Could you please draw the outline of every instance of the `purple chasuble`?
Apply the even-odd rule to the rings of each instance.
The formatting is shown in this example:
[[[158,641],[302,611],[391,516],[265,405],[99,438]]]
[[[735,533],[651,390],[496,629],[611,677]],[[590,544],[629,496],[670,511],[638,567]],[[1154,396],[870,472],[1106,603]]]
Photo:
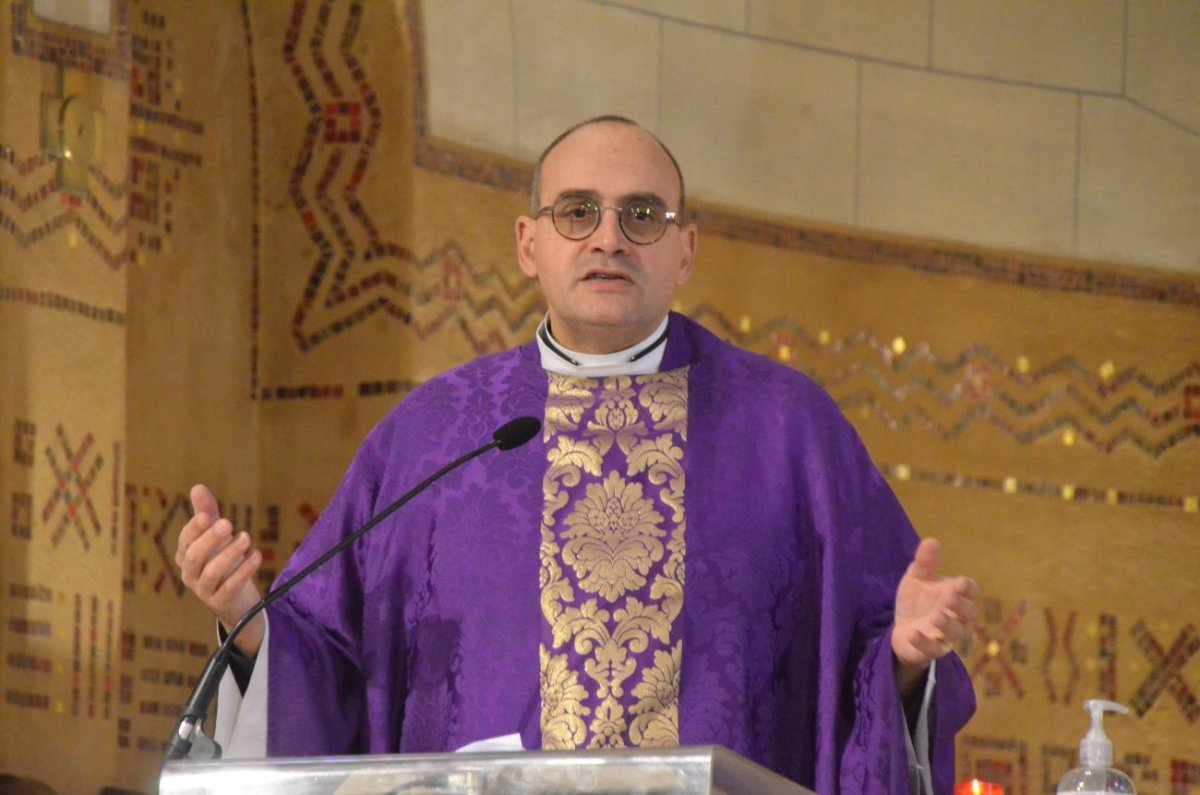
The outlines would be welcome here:
[[[602,382],[553,376],[542,370],[535,343],[479,359],[418,387],[369,433],[333,498],[281,576],[290,576],[441,465],[488,440],[495,427],[518,415],[545,418],[543,435],[517,450],[490,453],[452,474],[394,515],[271,608],[268,751],[272,756],[448,751],[480,739],[519,732],[530,749],[568,737],[577,747],[616,738],[627,744],[681,743],[722,745],[821,793],[888,793],[908,791],[904,717],[894,679],[890,635],[895,590],[918,541],[894,496],[832,400],[800,373],[724,343],[689,319],[672,313],[662,374],[630,378],[631,404],[647,431],[632,435],[598,415],[605,405],[624,412],[620,399],[604,401]],[[939,661],[930,732],[935,791],[953,790],[953,736],[974,711],[974,695],[962,664],[952,655]],[[654,385],[678,384],[680,426],[642,402]],[[609,446],[598,477],[560,450],[582,441]],[[551,382],[588,384],[576,421],[551,394]],[[638,444],[664,439],[657,463],[630,474]],[[625,624],[647,641],[614,646],[613,634]],[[553,476],[559,462],[579,467],[580,478]],[[629,608],[658,612],[650,621],[631,621]],[[571,429],[554,423],[563,416],[583,424]],[[563,692],[579,703],[560,711]],[[579,688],[554,689],[574,675]],[[623,558],[613,550],[642,549]]]

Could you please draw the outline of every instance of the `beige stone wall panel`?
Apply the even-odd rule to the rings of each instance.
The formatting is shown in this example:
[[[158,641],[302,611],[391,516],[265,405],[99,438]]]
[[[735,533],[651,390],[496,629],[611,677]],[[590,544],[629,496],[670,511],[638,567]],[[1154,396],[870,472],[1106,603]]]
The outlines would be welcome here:
[[[1083,100],[1080,189],[1079,255],[1095,259],[1157,265],[1182,270],[1200,271],[1200,137],[1134,106],[1121,101],[1092,98]]]
[[[749,0],[749,31],[755,35],[868,58],[918,65],[927,65],[929,54],[929,24],[931,0],[792,0],[786,3],[775,0]]]
[[[516,95],[514,39],[510,4],[488,0],[441,0],[423,5],[421,10],[426,33],[425,46],[427,73],[439,77],[428,82],[429,131],[436,136],[501,153],[513,152],[515,145],[515,99]]]
[[[589,117],[609,113],[627,116],[650,128],[656,128],[659,103],[659,23],[639,13],[612,6],[602,6],[580,0],[545,3],[540,0],[513,0],[516,41],[517,99],[517,156],[534,159],[552,138],[568,126]]]
[[[1129,2],[1129,22],[1126,95],[1188,128],[1193,134],[1200,135],[1200,9],[1194,0],[1158,0],[1154,2]]]
[[[852,59],[753,40],[712,30],[667,23],[664,38],[663,102],[661,132],[682,164],[690,195],[781,215],[791,215],[848,223],[853,216],[857,66]]]
[[[644,11],[666,18],[693,22],[723,28],[729,30],[742,31],[746,30],[747,10],[747,0],[616,0],[608,4],[622,6],[632,9]]]
[[[862,144],[858,224],[866,227],[1030,251],[1072,254],[1075,180],[1076,99],[1062,93],[917,72],[895,67],[867,64],[863,71]]]
[[[1012,2],[992,2],[988,0],[934,0],[932,66],[937,69],[1005,80],[1098,92],[1119,93],[1122,88],[1125,3],[1120,0],[1016,0]]]

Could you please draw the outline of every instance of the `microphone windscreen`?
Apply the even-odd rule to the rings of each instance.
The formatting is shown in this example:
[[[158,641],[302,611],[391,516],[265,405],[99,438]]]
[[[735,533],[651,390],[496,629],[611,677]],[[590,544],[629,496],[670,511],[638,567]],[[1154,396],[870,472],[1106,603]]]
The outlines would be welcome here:
[[[493,438],[500,450],[509,450],[523,445],[535,436],[541,427],[541,421],[531,416],[525,416],[516,418],[499,427],[493,434]]]

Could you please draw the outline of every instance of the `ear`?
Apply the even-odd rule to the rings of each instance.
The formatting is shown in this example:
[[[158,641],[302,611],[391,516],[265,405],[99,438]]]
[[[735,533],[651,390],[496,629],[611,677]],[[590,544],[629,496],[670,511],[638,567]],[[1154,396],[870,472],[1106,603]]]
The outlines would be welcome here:
[[[692,274],[694,260],[697,248],[698,234],[697,226],[690,223],[681,229],[680,236],[681,253],[680,266],[676,280],[676,285],[681,285],[687,282]]]
[[[516,219],[515,226],[516,245],[519,267],[528,278],[537,278],[538,272],[533,250],[536,225],[536,219],[528,216],[520,216]]]

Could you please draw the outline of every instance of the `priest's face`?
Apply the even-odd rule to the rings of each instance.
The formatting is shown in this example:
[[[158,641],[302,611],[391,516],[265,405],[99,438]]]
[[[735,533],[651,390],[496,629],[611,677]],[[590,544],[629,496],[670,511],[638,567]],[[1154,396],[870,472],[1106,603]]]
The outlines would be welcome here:
[[[561,141],[544,159],[541,174],[539,205],[545,207],[565,197],[589,198],[605,208],[594,231],[574,241],[558,231],[549,211],[536,217],[522,216],[516,223],[518,258],[523,273],[538,280],[546,298],[553,335],[560,344],[583,353],[606,353],[632,346],[649,335],[669,312],[676,289],[690,277],[696,242],[695,226],[668,223],[662,237],[649,244],[634,243],[622,229],[617,208],[639,201],[666,211],[678,211],[681,198],[679,179],[669,156],[649,134],[634,125],[600,121],[578,129]],[[626,213],[627,227],[635,223]]]

